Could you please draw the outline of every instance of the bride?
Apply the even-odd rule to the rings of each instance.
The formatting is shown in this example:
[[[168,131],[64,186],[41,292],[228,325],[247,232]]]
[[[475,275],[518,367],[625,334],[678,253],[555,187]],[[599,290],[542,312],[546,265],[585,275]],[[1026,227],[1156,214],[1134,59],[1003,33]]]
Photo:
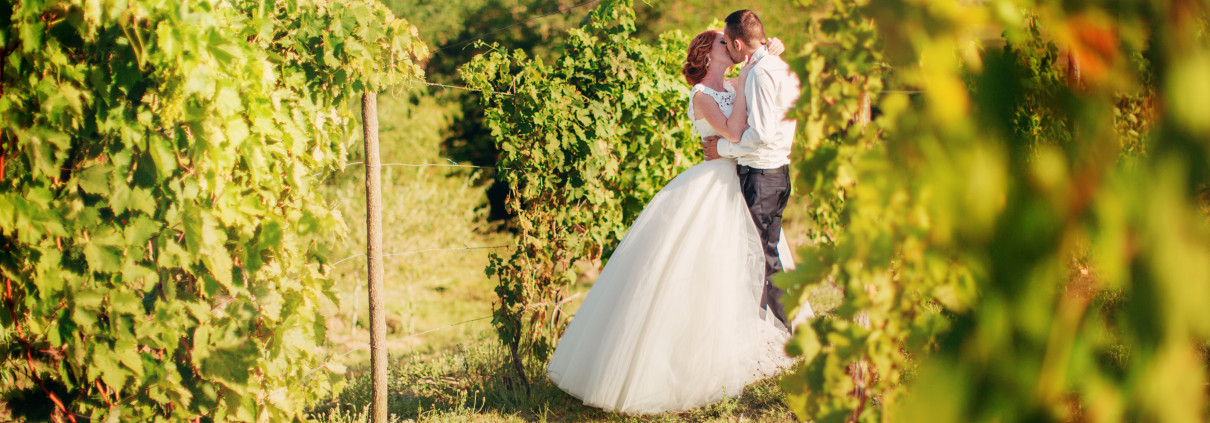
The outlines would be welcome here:
[[[760,237],[741,193],[734,159],[717,159],[698,164],[677,176],[652,199],[629,229],[562,336],[546,372],[558,387],[592,406],[625,413],[656,413],[691,409],[741,394],[745,386],[792,364],[782,348],[789,335],[783,325],[759,305],[765,277],[765,260]],[[733,81],[723,77],[734,64],[720,30],[708,30],[693,38],[682,73],[692,87],[688,110],[696,133],[702,137],[718,135],[736,143],[746,126],[747,110],[742,90],[747,68]],[[788,249],[780,248],[782,261],[789,265]],[[783,49],[775,38],[771,49],[776,54]]]

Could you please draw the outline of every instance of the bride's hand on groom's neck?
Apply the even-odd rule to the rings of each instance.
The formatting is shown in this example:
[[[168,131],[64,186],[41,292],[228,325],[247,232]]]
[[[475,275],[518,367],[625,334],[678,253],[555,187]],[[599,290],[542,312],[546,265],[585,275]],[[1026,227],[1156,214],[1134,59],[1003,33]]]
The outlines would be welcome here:
[[[774,37],[769,39],[766,45],[768,53],[775,56],[779,56],[785,51],[785,47],[783,42],[778,38]]]

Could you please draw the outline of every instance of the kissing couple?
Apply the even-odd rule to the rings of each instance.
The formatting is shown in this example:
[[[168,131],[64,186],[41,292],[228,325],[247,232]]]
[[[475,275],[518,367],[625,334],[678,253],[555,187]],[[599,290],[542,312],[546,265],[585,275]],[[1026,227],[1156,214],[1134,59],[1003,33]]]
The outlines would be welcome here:
[[[739,10],[726,17],[724,30],[706,30],[691,40],[682,73],[691,87],[687,109],[695,133],[701,138],[705,161],[679,174],[654,196],[630,227],[563,334],[546,370],[555,385],[591,406],[632,415],[688,410],[741,394],[745,385],[777,373],[795,362],[783,353],[791,325],[781,301],[782,291],[771,283],[770,276],[793,264],[781,230],[781,217],[790,195],[789,158],[797,123],[785,117],[801,94],[797,76],[779,56],[783,48],[778,40],[767,40],[761,19],[750,10]],[[742,63],[737,79],[725,79],[728,70]],[[813,316],[808,305],[795,322]]]

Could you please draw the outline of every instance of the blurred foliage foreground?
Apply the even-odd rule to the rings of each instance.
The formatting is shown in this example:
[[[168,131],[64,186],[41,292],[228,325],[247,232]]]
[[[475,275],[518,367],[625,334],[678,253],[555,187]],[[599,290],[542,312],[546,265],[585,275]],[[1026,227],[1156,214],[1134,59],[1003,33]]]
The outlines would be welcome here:
[[[789,405],[801,419],[820,421],[1199,421],[1207,418],[1206,342],[1210,337],[1210,234],[1204,209],[1210,180],[1210,4],[1203,0],[1039,3],[1026,1],[822,0],[801,2],[805,36],[786,53],[803,82],[798,108],[797,193],[809,196],[814,245],[801,252],[798,271],[778,277],[795,309],[819,283],[835,283],[845,290],[845,301],[834,313],[800,328],[786,349],[805,360],[783,383]],[[607,254],[631,210],[652,190],[636,189],[602,200],[603,193],[634,181],[653,188],[678,165],[654,167],[627,159],[635,146],[651,149],[644,157],[678,157],[684,147],[681,116],[653,130],[645,122],[665,122],[669,93],[685,89],[666,74],[670,43],[652,49],[627,38],[634,18],[629,2],[602,2],[586,30],[571,30],[553,62],[497,51],[481,56],[461,73],[470,86],[507,94],[485,96],[482,103],[504,167],[543,163],[541,170],[507,177],[525,248],[511,258],[496,257],[489,271],[499,279],[496,326],[513,354],[542,360],[561,330],[561,306],[574,258]],[[656,172],[631,180],[632,169]],[[650,69],[635,81],[630,69]]]
[[[790,49],[804,86],[797,113],[802,131],[799,190],[811,196],[817,244],[799,255],[806,263],[778,280],[800,304],[810,286],[830,280],[844,287],[846,300],[833,316],[800,328],[787,348],[805,361],[782,381],[791,405],[805,421],[1205,421],[1207,417],[1207,341],[1210,337],[1210,238],[1204,206],[1210,181],[1210,1],[1138,1],[1084,2],[873,0],[851,2],[819,1],[803,6],[818,18],[807,26],[810,41]],[[872,104],[876,116],[862,113]]]

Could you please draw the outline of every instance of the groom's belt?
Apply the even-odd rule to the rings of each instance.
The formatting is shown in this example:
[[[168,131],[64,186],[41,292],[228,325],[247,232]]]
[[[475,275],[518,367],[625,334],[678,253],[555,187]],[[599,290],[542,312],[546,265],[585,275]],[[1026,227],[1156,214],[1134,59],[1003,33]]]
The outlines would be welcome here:
[[[778,168],[766,169],[755,168],[745,165],[737,165],[737,173],[741,175],[750,173],[755,174],[784,174],[788,172],[788,165],[784,165]]]

